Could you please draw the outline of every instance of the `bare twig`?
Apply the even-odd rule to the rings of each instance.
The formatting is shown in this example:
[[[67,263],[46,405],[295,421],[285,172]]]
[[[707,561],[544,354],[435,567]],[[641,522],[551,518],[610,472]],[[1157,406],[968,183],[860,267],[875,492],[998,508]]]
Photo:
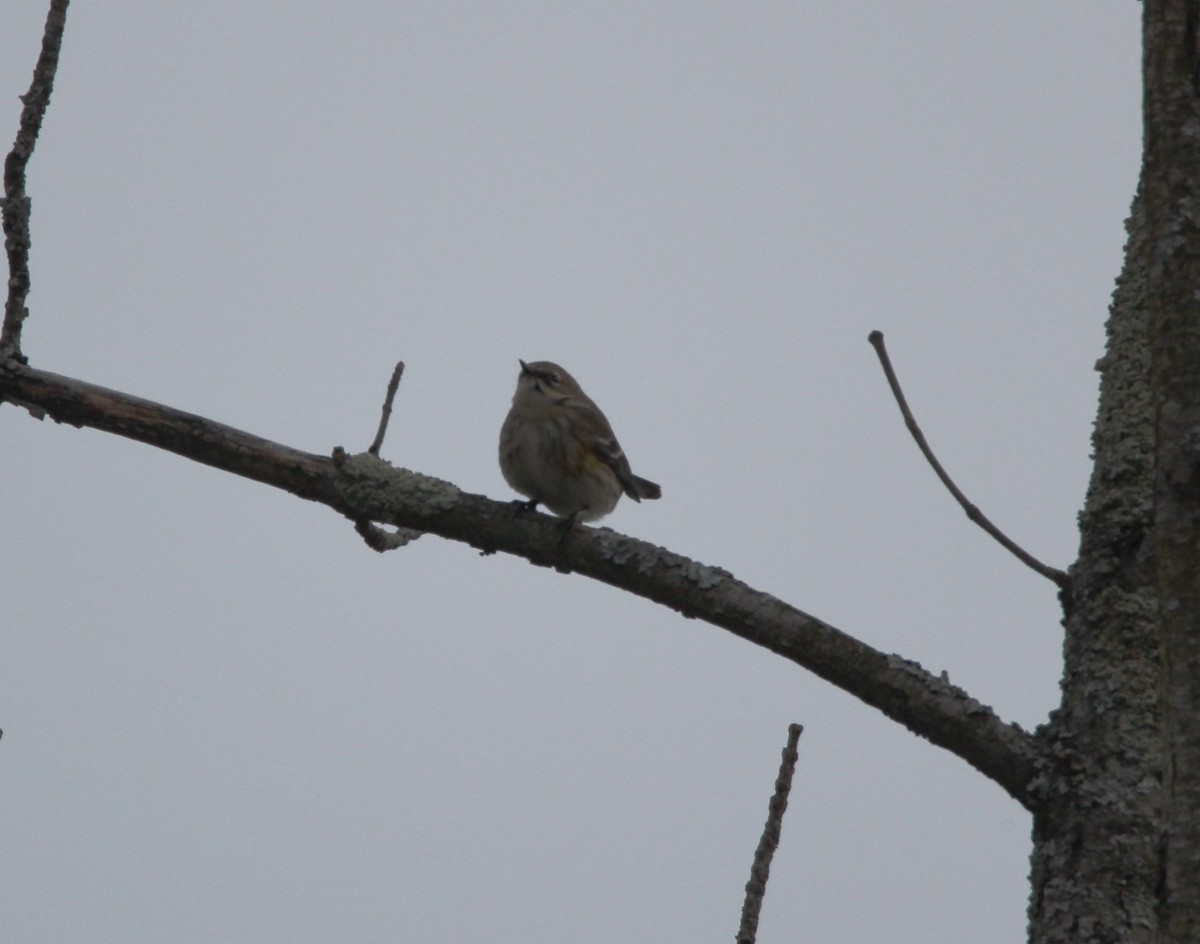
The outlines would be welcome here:
[[[52,92],[65,25],[68,0],[51,0],[40,53],[29,90],[21,99],[24,105],[13,147],[6,157],[4,168],[4,197],[2,203],[3,227],[9,270],[8,289],[3,326],[0,336],[0,358],[20,357],[21,330],[28,313],[25,303],[31,284],[28,261],[30,244],[30,200],[26,193],[26,167],[33,151]]]
[[[775,784],[775,791],[769,803],[768,817],[753,860],[750,879],[745,888],[746,895],[742,911],[740,928],[736,938],[737,944],[755,944],[758,921],[773,856],[779,842],[783,816],[786,811],[791,784],[798,755],[797,748],[799,738],[803,730],[802,724],[789,724],[787,745],[782,752],[782,760]]]
[[[397,362],[386,391],[385,400],[382,407],[380,423],[375,438],[368,451],[372,455],[378,456],[385,437],[392,410],[393,403],[405,366],[402,361]]]
[[[1004,534],[973,504],[966,497],[949,476],[934,455],[908,406],[886,350],[882,332],[875,330],[870,333],[868,340],[875,349],[907,427],[921,451],[939,478],[965,511],[969,519],[980,527],[1027,566],[1052,581],[1065,591],[1069,588],[1069,576],[1063,571],[1049,566],[1036,559]]]
[[[406,528],[398,528],[393,531],[386,530],[366,519],[355,520],[355,530],[372,550],[382,553],[402,547],[420,537],[423,532]],[[368,449],[369,454],[378,456],[386,434],[394,401],[405,366],[402,361],[397,363],[387,387],[379,425],[374,441]]]

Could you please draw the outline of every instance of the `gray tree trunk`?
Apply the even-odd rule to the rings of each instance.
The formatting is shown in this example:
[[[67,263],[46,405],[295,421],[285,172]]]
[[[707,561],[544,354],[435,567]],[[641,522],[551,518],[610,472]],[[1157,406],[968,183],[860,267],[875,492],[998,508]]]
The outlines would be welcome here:
[[[1140,183],[1129,222],[1125,262],[1111,308],[1094,445],[1095,464],[1081,523],[1081,550],[1067,607],[1062,706],[1039,733],[1044,771],[1036,786],[1030,938],[1035,944],[1088,941],[1200,942],[1200,583],[1196,580],[1200,555],[1200,286],[1200,52],[1196,47],[1200,5],[1194,0],[1148,0],[1144,5],[1144,155]]]

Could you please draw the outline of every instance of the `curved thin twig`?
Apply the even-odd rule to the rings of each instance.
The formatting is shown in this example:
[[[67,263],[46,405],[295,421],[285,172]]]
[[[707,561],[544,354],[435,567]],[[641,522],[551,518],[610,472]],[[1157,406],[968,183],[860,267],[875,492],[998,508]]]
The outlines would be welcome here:
[[[970,502],[945,471],[932,451],[909,408],[886,350],[882,332],[875,330],[870,333],[868,340],[876,351],[891,389],[904,418],[905,424],[925,457],[939,478],[964,510],[969,518],[1027,566],[1052,581],[1064,591],[1069,589],[1069,577],[1067,573],[1040,562],[1009,538],[981,512],[977,506]]]

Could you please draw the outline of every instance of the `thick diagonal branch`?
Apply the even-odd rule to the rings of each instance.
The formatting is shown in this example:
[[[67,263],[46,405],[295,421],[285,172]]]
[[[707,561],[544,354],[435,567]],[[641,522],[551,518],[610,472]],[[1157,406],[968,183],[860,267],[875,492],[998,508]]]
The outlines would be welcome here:
[[[355,520],[368,519],[437,534],[489,552],[502,551],[563,571],[583,574],[720,627],[795,662],[873,706],[917,734],[965,759],[1027,807],[1033,802],[1027,787],[1035,774],[1036,752],[1031,736],[1016,726],[1004,723],[989,709],[949,682],[898,656],[884,654],[826,623],[740,581],[727,572],[606,529],[578,529],[563,542],[559,519],[539,514],[514,515],[511,504],[460,491],[450,483],[394,467],[370,455],[324,457],[296,450],[186,412],[11,362],[0,364],[0,396],[38,407],[58,421],[115,433],[322,503]]]

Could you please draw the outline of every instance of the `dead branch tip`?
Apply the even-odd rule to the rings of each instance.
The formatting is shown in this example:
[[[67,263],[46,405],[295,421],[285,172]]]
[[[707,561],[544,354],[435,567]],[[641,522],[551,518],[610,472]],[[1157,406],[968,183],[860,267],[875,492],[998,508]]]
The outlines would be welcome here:
[[[381,412],[381,417],[375,438],[368,450],[370,454],[378,456],[383,443],[392,410],[393,403],[405,366],[402,361],[396,364],[389,382]]]
[[[769,802],[768,817],[753,860],[750,879],[745,888],[746,893],[736,944],[755,944],[758,923],[773,855],[779,843],[783,816],[786,810],[796,763],[798,758],[797,745],[804,726],[794,722],[789,726],[787,743],[782,752],[782,760],[775,784],[774,794]]]
[[[963,509],[969,518],[1031,569],[1054,582],[1063,591],[1069,590],[1069,576],[1063,571],[1049,566],[1038,560],[1009,538],[983,514],[977,506],[970,502],[944,469],[929,446],[907,403],[886,349],[882,332],[874,329],[868,336],[868,341],[875,349],[894,397],[900,409],[906,425],[922,453],[939,478]]]
[[[30,200],[26,192],[26,169],[33,152],[52,93],[65,25],[68,0],[52,0],[47,17],[40,54],[36,63],[29,91],[21,97],[23,106],[14,143],[4,162],[4,197],[0,205],[9,273],[3,325],[0,329],[0,359],[15,359],[25,364],[21,351],[21,331],[29,312],[25,303],[31,287],[29,266],[30,234]]]

